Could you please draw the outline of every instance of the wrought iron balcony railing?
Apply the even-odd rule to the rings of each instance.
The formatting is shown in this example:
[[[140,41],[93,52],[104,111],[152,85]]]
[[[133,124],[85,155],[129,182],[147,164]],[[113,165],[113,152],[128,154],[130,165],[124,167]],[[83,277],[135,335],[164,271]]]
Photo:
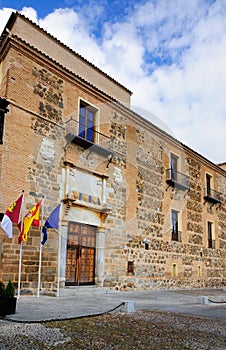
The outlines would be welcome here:
[[[174,241],[182,242],[182,232],[180,231],[175,230],[171,230],[171,240]]]
[[[95,152],[104,156],[108,157],[113,156],[114,152],[113,149],[113,145],[114,139],[105,135],[102,133],[96,130],[94,126],[88,127],[71,118],[71,119],[66,122],[66,138],[68,143],[72,142],[86,149],[90,149],[90,152]]]
[[[222,194],[221,193],[214,190],[210,188],[205,188],[204,190],[205,192],[204,197],[205,201],[211,202],[213,204],[221,204],[222,200],[221,199]]]
[[[186,175],[174,170],[174,169],[171,168],[166,170],[166,182],[168,185],[182,190],[189,191],[190,187],[190,183],[189,176]]]

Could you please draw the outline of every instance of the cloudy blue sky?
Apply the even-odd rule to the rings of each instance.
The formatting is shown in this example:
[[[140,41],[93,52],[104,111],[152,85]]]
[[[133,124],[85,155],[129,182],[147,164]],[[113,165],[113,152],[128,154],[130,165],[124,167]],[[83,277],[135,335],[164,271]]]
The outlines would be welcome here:
[[[27,1],[0,1],[0,30],[1,32],[12,10],[18,10],[70,47],[127,87],[133,92],[132,101],[133,108],[137,110],[146,117],[150,119],[149,111],[155,116],[154,121],[161,125],[165,124],[171,130],[173,135],[181,141],[215,163],[226,162],[226,156],[226,6],[226,0],[103,0]]]

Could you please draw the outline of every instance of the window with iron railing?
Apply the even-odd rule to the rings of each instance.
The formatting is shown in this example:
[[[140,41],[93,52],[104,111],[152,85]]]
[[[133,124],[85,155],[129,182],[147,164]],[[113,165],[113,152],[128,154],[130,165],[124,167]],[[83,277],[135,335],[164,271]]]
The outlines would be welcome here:
[[[85,145],[87,142],[87,146],[98,145],[107,149],[112,150],[113,150],[114,140],[114,138],[108,136],[94,129],[86,130],[84,125],[79,124],[79,122],[74,119],[70,118],[66,123],[66,136],[68,140],[75,143],[79,143],[79,141]],[[78,142],[75,141],[78,140]]]
[[[213,176],[207,173],[206,174],[206,180],[205,178],[206,183],[206,187],[204,190],[204,197],[205,201],[211,202],[212,204],[216,204],[221,203],[221,193],[213,189],[214,187],[214,180]]]
[[[174,188],[176,188],[180,190],[184,190],[188,191],[190,188],[190,184],[189,177],[179,171],[180,167],[181,160],[179,156],[174,154],[175,153],[170,153],[170,168],[166,170],[166,183],[170,186]]]
[[[188,190],[190,189],[190,185],[189,176],[186,175],[172,168],[166,170],[166,183],[170,186],[183,190]]]
[[[221,200],[222,194],[220,192],[216,191],[209,187],[208,187],[204,189],[204,197],[205,201],[206,201],[210,202],[214,204],[219,204],[223,201]]]
[[[80,146],[85,149],[89,149],[90,152],[95,152],[107,157],[111,160],[114,153],[114,138],[108,136],[100,132],[99,129],[97,117],[98,110],[94,107],[89,105],[82,101],[80,101],[79,116],[78,120],[71,118],[66,123],[66,133],[67,145],[71,142]]]

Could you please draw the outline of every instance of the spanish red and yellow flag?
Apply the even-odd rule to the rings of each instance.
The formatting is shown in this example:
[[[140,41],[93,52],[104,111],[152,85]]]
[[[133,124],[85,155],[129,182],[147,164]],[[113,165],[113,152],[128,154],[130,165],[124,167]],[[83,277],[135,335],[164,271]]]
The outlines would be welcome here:
[[[36,226],[40,226],[40,217],[41,205],[41,201],[40,201],[24,216],[22,224],[21,221],[18,226],[19,229],[21,233],[20,234],[18,238],[18,242],[19,244],[23,241],[27,241],[28,237],[28,232],[30,229],[31,225]]]

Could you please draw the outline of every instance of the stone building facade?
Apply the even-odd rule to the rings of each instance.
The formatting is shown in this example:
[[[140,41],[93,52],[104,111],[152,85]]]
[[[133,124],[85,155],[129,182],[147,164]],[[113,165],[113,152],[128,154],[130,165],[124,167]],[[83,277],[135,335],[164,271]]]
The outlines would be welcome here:
[[[62,292],[65,287],[89,285],[119,289],[222,287],[225,283],[226,212],[226,174],[224,166],[217,166],[142,117],[130,109],[130,91],[20,14],[13,12],[1,37],[0,60],[0,178],[0,207],[1,217],[12,202],[24,191],[26,212],[42,197],[44,205],[43,221],[57,204],[62,203],[59,233],[49,228],[47,241],[42,250],[41,293],[55,293],[59,277]],[[27,243],[23,243],[23,251],[21,273],[21,288],[23,292],[37,293],[41,230],[32,226]],[[19,259],[18,230],[14,224],[13,238],[9,239],[0,229],[0,279],[18,281],[18,263]]]

